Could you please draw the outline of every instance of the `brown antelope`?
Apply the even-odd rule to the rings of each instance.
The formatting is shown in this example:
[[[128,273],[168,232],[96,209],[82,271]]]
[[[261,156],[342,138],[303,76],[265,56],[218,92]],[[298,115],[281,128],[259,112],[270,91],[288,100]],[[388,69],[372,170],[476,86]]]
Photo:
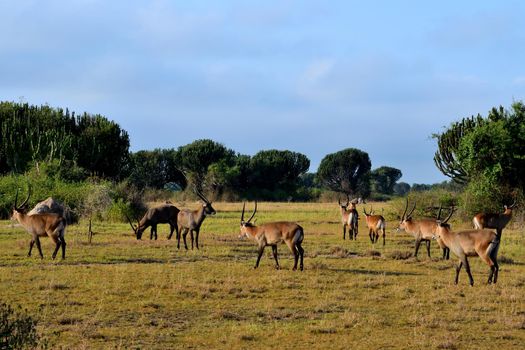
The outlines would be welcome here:
[[[482,229],[487,228],[496,229],[499,238],[501,237],[502,231],[506,226],[511,219],[513,210],[516,205],[516,201],[512,205],[508,206],[504,206],[504,213],[480,213],[474,216],[473,220],[473,224],[475,229]]]
[[[434,237],[441,239],[452,251],[459,259],[459,263],[456,269],[455,285],[458,283],[459,273],[464,264],[470,283],[471,287],[474,283],[467,257],[478,256],[486,262],[490,267],[490,271],[488,279],[489,284],[497,282],[499,267],[497,260],[497,256],[500,243],[500,239],[496,232],[486,229],[474,229],[455,232],[451,231],[450,226],[447,222],[452,215],[454,210],[452,208],[449,216],[443,221],[437,221],[437,229]]]
[[[385,245],[385,237],[386,223],[384,217],[381,215],[373,215],[373,211],[371,206],[370,213],[367,213],[365,208],[363,208],[363,213],[364,211],[366,223],[369,229],[369,236],[372,243],[376,243],[379,238],[379,232],[382,231],[383,245]]]
[[[297,265],[300,257],[300,263],[299,267],[302,272],[303,264],[304,250],[302,244],[304,237],[304,231],[302,227],[296,223],[284,221],[267,223],[262,225],[256,226],[250,222],[255,216],[257,209],[257,202],[255,202],[255,208],[253,213],[247,221],[244,221],[245,203],[243,204],[243,208],[241,216],[240,229],[240,239],[247,237],[256,241],[258,245],[258,256],[254,268],[257,268],[266,246],[271,246],[276,264],[276,269],[280,269],[277,253],[277,245],[280,243],[286,243],[290,250],[294,255],[294,263],[293,270],[297,270]]]
[[[356,208],[356,204],[355,200],[350,201],[350,200],[347,194],[347,202],[343,205],[339,198],[338,201],[340,207],[342,224],[343,226],[343,239],[346,240],[346,230],[348,226],[348,235],[350,240],[357,239],[358,229],[358,213]],[[350,206],[349,210],[348,208],[349,204]]]
[[[425,242],[429,259],[430,257],[430,243],[437,228],[436,219],[423,219],[415,220],[411,217],[416,207],[416,203],[415,201],[413,207],[407,215],[408,205],[408,197],[407,199],[405,208],[398,227],[396,231],[404,230],[406,232],[413,235],[415,239],[415,257],[417,258],[418,253],[421,242]],[[450,250],[442,240],[438,239],[437,242],[443,252],[443,259],[449,259]],[[442,209],[441,206],[438,215],[437,220],[440,220]]]
[[[151,225],[150,240],[154,238],[157,241],[157,224],[168,223],[170,226],[170,233],[167,239],[171,239],[174,229],[177,233],[177,237],[179,237],[179,231],[177,223],[177,218],[180,211],[178,208],[171,204],[166,203],[160,206],[148,209],[140,221],[138,221],[138,226],[134,226],[129,217],[127,218],[138,240],[140,240],[144,231]]]
[[[194,245],[194,237],[193,232],[195,232],[195,238],[196,248],[199,249],[199,234],[202,223],[207,215],[215,215],[216,212],[211,203],[201,192],[194,188],[195,193],[199,196],[204,203],[201,204],[198,209],[194,210],[184,209],[179,212],[178,215],[179,235],[177,237],[177,246],[179,249],[180,243],[180,234],[184,235],[183,236],[185,248],[188,249],[186,239],[188,232],[190,233],[191,243],[192,250]]]
[[[40,242],[40,237],[50,237],[56,245],[52,258],[55,259],[60,246],[62,249],[62,259],[65,259],[66,242],[64,237],[66,225],[66,219],[59,215],[54,213],[47,213],[27,215],[27,204],[31,194],[29,189],[27,198],[19,207],[17,203],[18,197],[18,189],[17,191],[13,208],[12,219],[16,219],[32,236],[29,248],[28,257],[31,256],[32,249],[35,243],[36,243],[41,259],[43,255]]]

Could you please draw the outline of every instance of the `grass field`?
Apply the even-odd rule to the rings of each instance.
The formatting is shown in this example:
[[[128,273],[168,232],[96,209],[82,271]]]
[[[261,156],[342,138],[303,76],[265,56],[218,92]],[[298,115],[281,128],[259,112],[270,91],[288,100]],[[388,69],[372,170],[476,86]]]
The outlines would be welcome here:
[[[0,222],[0,301],[20,305],[39,320],[39,332],[50,341],[52,348],[197,349],[279,348],[330,349],[502,349],[523,348],[525,343],[525,239],[523,230],[505,230],[500,250],[501,268],[497,285],[486,285],[489,268],[478,259],[470,259],[476,285],[470,287],[464,269],[458,286],[453,285],[455,257],[448,261],[442,261],[436,243],[432,243],[432,259],[427,259],[425,249],[420,250],[419,260],[412,258],[414,240],[405,233],[393,233],[397,223],[393,210],[386,204],[387,232],[386,246],[370,244],[362,217],[357,241],[343,241],[337,204],[309,204],[259,203],[257,224],[277,220],[296,220],[305,228],[305,272],[292,272],[293,259],[285,245],[279,247],[281,270],[275,270],[270,248],[266,249],[259,269],[255,270],[256,246],[254,242],[238,240],[241,203],[216,203],[217,215],[205,220],[201,232],[199,251],[177,250],[175,240],[167,241],[168,225],[159,225],[159,241],[149,241],[149,228],[141,241],[136,241],[128,224],[95,223],[93,243],[87,244],[87,223],[69,227],[66,236],[68,247],[67,260],[53,262],[50,257],[53,249],[50,239],[43,239],[44,260],[40,260],[35,249],[31,258],[26,257],[30,235],[7,220]],[[453,222],[453,228],[468,228],[471,224]]]

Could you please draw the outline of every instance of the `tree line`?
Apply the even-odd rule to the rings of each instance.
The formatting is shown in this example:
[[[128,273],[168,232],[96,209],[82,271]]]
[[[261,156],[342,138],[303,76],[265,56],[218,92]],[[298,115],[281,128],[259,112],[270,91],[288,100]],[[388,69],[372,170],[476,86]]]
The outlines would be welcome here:
[[[306,155],[288,150],[263,150],[252,156],[240,154],[215,141],[204,139],[177,148],[147,150],[129,152],[129,134],[116,123],[100,115],[84,113],[79,116],[67,109],[49,107],[48,105],[34,106],[27,103],[0,102],[0,174],[22,174],[35,167],[46,166],[46,174],[71,182],[77,182],[95,178],[117,181],[125,180],[139,189],[147,188],[181,190],[188,186],[212,192],[219,196],[267,199],[272,200],[308,200],[316,197],[324,188],[356,196],[367,197],[373,192],[388,195],[394,193],[394,186],[402,175],[400,170],[390,167],[381,167],[371,171],[371,162],[366,152],[351,148],[328,155],[322,161],[317,174],[308,173],[311,163]]]
[[[307,200],[316,199],[326,190],[367,198],[385,199],[392,195],[403,195],[410,191],[425,191],[437,189],[461,193],[461,205],[469,212],[491,209],[497,210],[501,205],[523,197],[525,182],[525,105],[521,102],[515,102],[510,109],[494,108],[484,117],[478,114],[455,122],[442,132],[433,135],[438,144],[434,160],[437,168],[452,180],[442,184],[429,185],[398,182],[402,175],[399,169],[387,166],[372,169],[370,157],[366,152],[355,148],[349,148],[324,156],[316,173],[310,172],[310,161],[306,155],[288,150],[262,150],[252,156],[238,153],[215,141],[202,139],[177,148],[146,150],[130,153],[128,133],[116,123],[100,115],[85,113],[78,115],[65,109],[11,102],[0,102],[0,175],[24,174],[44,167],[46,175],[70,183],[99,179],[130,184],[140,191],[147,188],[156,189],[183,190],[187,188],[209,191],[224,199]]]

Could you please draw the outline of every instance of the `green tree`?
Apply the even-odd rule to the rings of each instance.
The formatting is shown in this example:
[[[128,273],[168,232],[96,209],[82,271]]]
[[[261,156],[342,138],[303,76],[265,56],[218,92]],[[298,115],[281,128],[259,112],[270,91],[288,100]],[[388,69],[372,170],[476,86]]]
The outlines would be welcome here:
[[[357,149],[349,148],[338,152],[330,154],[324,157],[320,164],[317,174],[319,181],[326,187],[331,190],[364,197],[368,197],[370,193],[370,176],[371,162],[367,153]]]
[[[512,105],[512,110],[506,110],[502,107],[492,109],[484,119],[480,116],[468,118],[452,124],[450,128],[443,133],[434,135],[438,142],[438,149],[434,158],[438,169],[455,181],[461,183],[466,183],[472,181],[479,181],[485,183],[481,178],[489,178],[501,188],[517,188],[523,191],[525,183],[525,105],[521,102],[517,102]]]
[[[310,164],[310,160],[304,155],[298,152],[274,150],[265,150],[259,152],[252,157],[250,163],[251,175],[249,180],[252,187],[262,188],[269,190],[273,190],[278,188],[286,190],[293,190],[300,176],[308,171]]]
[[[394,193],[394,186],[398,180],[402,177],[402,172],[398,169],[392,167],[384,166],[379,168],[375,169],[371,172],[371,176],[373,188],[374,191],[378,193],[390,195]]]
[[[221,144],[209,139],[201,139],[184,146],[179,147],[178,152],[178,162],[184,171],[188,173],[191,183],[200,190],[202,190],[202,186],[208,172],[209,166],[222,160],[227,166],[233,166],[235,159],[235,152]]]
[[[0,102],[0,173],[23,173],[34,164],[42,162],[50,163],[57,160],[59,167],[69,166],[61,164],[66,161],[86,170],[91,174],[117,180],[123,177],[122,171],[126,169],[129,155],[129,136],[119,125],[99,115],[92,115],[85,113],[81,116],[77,117],[67,109],[53,108],[46,105],[40,106],[33,106],[26,103]]]
[[[395,194],[399,196],[403,196],[409,192],[411,188],[411,186],[407,183],[403,182],[399,182],[395,184],[393,189]]]
[[[141,189],[147,187],[155,188],[159,189],[164,188],[167,183],[175,183],[183,189],[186,185],[186,181],[181,171],[179,170],[180,166],[178,163],[179,158],[175,149],[156,149],[152,151],[139,151],[130,155],[130,171],[129,179],[131,183]]]
[[[121,173],[129,161],[129,137],[126,131],[122,130],[118,124],[99,115],[92,116],[84,113],[78,120],[78,127],[79,133],[76,138],[77,142],[78,156],[78,164],[89,171],[94,175],[116,179],[121,179],[125,174]]]

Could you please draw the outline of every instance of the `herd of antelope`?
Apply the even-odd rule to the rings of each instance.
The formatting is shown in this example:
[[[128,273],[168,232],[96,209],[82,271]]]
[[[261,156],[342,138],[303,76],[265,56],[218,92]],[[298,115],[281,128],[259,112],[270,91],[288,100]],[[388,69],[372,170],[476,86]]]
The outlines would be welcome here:
[[[504,206],[504,213],[479,213],[473,219],[474,229],[453,232],[448,222],[454,213],[454,208],[450,208],[446,219],[440,219],[444,208],[440,206],[436,219],[414,219],[412,215],[417,207],[415,202],[409,211],[409,202],[407,198],[405,207],[400,219],[396,232],[402,230],[414,236],[415,240],[415,254],[416,260],[420,245],[424,241],[429,258],[431,241],[436,240],[443,252],[443,259],[448,259],[451,250],[460,260],[456,270],[455,282],[457,285],[460,271],[464,264],[471,286],[474,282],[467,257],[478,256],[490,266],[489,283],[496,283],[499,269],[497,255],[503,230],[511,219],[516,202],[509,206]],[[176,231],[177,248],[180,248],[180,237],[183,236],[185,249],[188,249],[186,237],[190,232],[191,248],[199,248],[199,232],[205,217],[217,214],[211,203],[199,190],[194,190],[202,202],[196,210],[185,209],[181,210],[174,206],[171,202],[149,209],[136,226],[128,216],[129,223],[135,234],[136,238],[140,240],[144,231],[150,226],[150,239],[157,239],[157,225],[166,223],[170,225],[169,240]],[[251,238],[258,244],[258,255],[254,268],[257,268],[266,246],[271,246],[277,269],[280,268],[276,247],[281,243],[286,244],[294,256],[293,270],[303,269],[304,250],[302,246],[305,230],[295,222],[285,221],[271,222],[256,226],[252,221],[257,211],[257,201],[254,210],[248,221],[244,221],[245,203],[243,206],[240,221],[240,238]],[[40,241],[40,237],[50,237],[56,245],[51,258],[56,258],[58,250],[62,247],[62,259],[65,259],[66,245],[65,239],[66,219],[57,213],[46,213],[34,214],[28,213],[28,203],[31,193],[29,189],[27,198],[18,206],[18,191],[17,191],[11,218],[18,221],[31,235],[28,256],[31,256],[32,248],[36,244],[41,258],[43,258]],[[351,200],[347,195],[347,202],[343,205],[339,199],[344,240],[348,231],[349,240],[356,240],[358,235],[358,221],[357,200]],[[363,209],[371,243],[377,243],[381,234],[385,246],[386,219],[381,215],[374,215],[372,207],[369,212]]]

